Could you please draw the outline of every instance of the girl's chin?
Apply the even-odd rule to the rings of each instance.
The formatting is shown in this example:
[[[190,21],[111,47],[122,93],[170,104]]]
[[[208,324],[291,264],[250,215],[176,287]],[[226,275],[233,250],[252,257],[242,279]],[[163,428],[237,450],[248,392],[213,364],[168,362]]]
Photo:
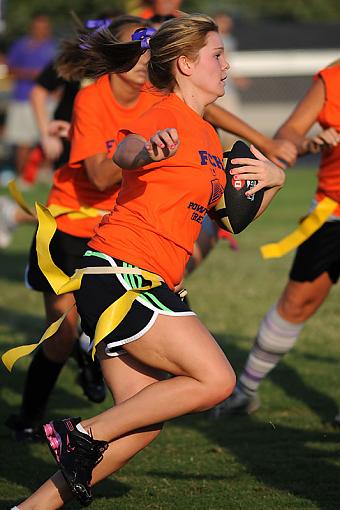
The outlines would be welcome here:
[[[218,92],[217,93],[217,97],[221,97],[224,96],[225,92],[224,83],[222,83],[222,84],[219,88]]]

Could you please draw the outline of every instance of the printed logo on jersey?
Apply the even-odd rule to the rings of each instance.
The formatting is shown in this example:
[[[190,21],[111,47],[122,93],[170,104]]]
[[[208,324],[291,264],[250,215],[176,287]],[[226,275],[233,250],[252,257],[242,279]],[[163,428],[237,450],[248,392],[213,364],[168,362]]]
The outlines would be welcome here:
[[[207,151],[205,150],[200,150],[202,151],[198,151],[200,158],[200,163],[203,167],[204,166],[210,165],[212,171],[214,175],[216,171],[215,169],[217,168],[224,169],[223,162],[221,158],[215,155],[211,154]]]
[[[115,143],[115,139],[110,139],[105,142],[108,155],[112,150]]]
[[[189,202],[188,206],[187,207],[192,210],[194,211],[191,216],[191,220],[197,222],[201,224],[207,211],[207,208],[195,202]]]
[[[214,179],[210,181],[212,189],[208,205],[212,204],[218,201],[222,195],[224,191],[224,190],[220,183],[218,179]]]

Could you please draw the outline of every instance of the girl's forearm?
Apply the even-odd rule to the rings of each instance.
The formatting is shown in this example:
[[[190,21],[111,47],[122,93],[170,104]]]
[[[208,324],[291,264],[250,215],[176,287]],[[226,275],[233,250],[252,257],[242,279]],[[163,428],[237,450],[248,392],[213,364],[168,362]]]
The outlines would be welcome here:
[[[283,186],[276,186],[265,190],[263,200],[261,206],[258,211],[254,219],[256,219],[260,216],[261,216],[275,196],[280,190]]]

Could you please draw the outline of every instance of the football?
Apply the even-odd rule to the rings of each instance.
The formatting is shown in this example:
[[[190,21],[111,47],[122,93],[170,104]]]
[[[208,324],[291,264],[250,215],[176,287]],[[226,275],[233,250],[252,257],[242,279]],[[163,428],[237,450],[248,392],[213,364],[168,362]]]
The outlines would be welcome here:
[[[247,180],[235,179],[235,176],[230,174],[230,170],[243,165],[232,165],[231,160],[235,158],[249,158],[256,159],[247,144],[240,140],[237,140],[230,151],[223,154],[227,159],[225,168],[226,176],[226,185],[224,193],[218,203],[209,211],[209,215],[214,219],[221,228],[235,234],[237,234],[244,230],[255,217],[262,203],[264,193],[264,189],[262,189],[251,196],[246,196],[245,193],[257,184],[257,180]]]

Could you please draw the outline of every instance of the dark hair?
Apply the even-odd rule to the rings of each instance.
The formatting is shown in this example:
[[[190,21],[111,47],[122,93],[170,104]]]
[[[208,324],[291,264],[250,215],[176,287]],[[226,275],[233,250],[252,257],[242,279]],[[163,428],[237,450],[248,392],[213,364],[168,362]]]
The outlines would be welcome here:
[[[121,42],[127,29],[136,29],[151,26],[150,22],[138,17],[125,15],[114,18],[109,27],[90,30],[83,28],[77,28],[75,38],[64,40],[61,45],[59,54],[56,60],[55,66],[59,75],[65,79],[71,81],[79,81],[85,78],[95,78],[110,72],[108,63],[113,59],[115,60],[117,69],[113,72],[125,72],[131,69],[137,62],[140,56],[145,50],[141,49],[140,41],[136,41],[133,45],[139,48],[141,51],[137,54],[131,47],[131,42]]]
[[[148,67],[150,82],[157,88],[161,90],[172,91],[175,85],[174,68],[174,63],[179,56],[183,55],[193,60],[197,58],[198,52],[206,43],[206,37],[209,32],[218,32],[218,27],[212,18],[199,14],[186,15],[166,21],[150,39],[150,59]],[[84,58],[81,63],[73,59],[75,66],[84,66],[83,77],[95,78],[108,73],[117,73],[126,72],[134,67],[142,54],[146,51],[140,41],[132,41],[125,43],[119,41],[116,34],[112,33],[112,25],[109,29],[97,31],[89,36],[78,38],[78,48],[76,52],[79,60],[79,47],[82,45]]]

